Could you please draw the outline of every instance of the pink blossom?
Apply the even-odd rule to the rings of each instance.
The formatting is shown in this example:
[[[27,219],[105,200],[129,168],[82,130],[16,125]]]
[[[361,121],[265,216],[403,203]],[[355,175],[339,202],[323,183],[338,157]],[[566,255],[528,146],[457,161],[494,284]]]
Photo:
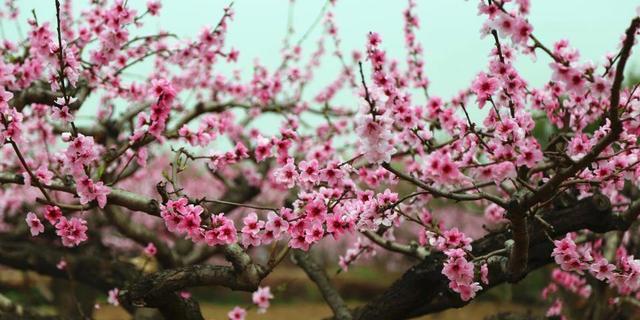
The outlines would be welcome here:
[[[56,230],[56,234],[61,237],[63,245],[69,247],[77,246],[82,242],[87,240],[87,236],[86,234],[87,228],[85,219],[74,217],[68,220],[64,216],[60,218],[55,226]]]
[[[0,87],[0,112],[1,112],[5,111],[8,107],[9,100],[10,101],[13,97],[13,93],[9,91],[5,90],[5,88],[4,87]]]
[[[223,213],[211,216],[211,224],[212,228],[206,231],[204,235],[204,239],[207,244],[211,246],[222,244],[231,244],[237,242],[237,232],[233,221],[225,217]]]
[[[533,30],[532,26],[525,20],[520,18],[521,19],[516,19],[516,20],[513,32],[512,37],[513,42],[518,43],[525,43],[528,41],[531,34]]]
[[[161,216],[164,220],[168,230],[172,232],[176,231],[178,223],[182,222],[181,221],[181,216],[184,215],[185,210],[189,200],[185,198],[181,198],[177,200],[171,200],[167,201],[166,205],[161,206]]]
[[[481,265],[480,274],[482,283],[487,284],[489,284],[489,280],[488,275],[489,275],[489,271],[487,263],[485,263]]]
[[[222,18],[188,38],[178,39],[172,30],[151,34],[142,31],[163,8],[160,0],[146,0],[135,8],[123,0],[93,1],[75,13],[69,0],[60,4],[60,24],[28,18],[24,38],[0,40],[0,181],[0,232],[9,232],[25,221],[33,237],[45,232],[43,217],[50,223],[66,248],[87,243],[89,231],[106,250],[105,256],[143,255],[149,261],[161,250],[180,251],[177,268],[203,262],[218,247],[237,247],[246,265],[266,265],[286,249],[339,251],[338,264],[344,272],[375,255],[390,268],[407,268],[412,261],[390,257],[387,249],[358,234],[377,231],[386,243],[427,250],[442,258],[435,270],[447,278],[447,288],[465,302],[476,296],[499,268],[487,250],[508,251],[511,241],[486,249],[484,234],[512,237],[506,209],[515,199],[528,206],[532,214],[563,214],[600,196],[608,198],[612,208],[596,218],[618,218],[634,208],[635,193],[626,191],[640,180],[640,92],[635,86],[619,85],[628,54],[637,50],[637,20],[604,57],[589,60],[566,38],[549,44],[533,36],[530,0],[478,1],[478,12],[483,20],[480,35],[487,43],[486,62],[466,85],[445,99],[435,95],[426,72],[433,69],[420,42],[417,0],[410,0],[402,14],[405,51],[400,56],[373,31],[354,49],[341,37],[335,0],[331,0],[320,21],[324,25],[312,49],[285,39],[278,67],[255,58],[250,66],[237,65],[240,53],[228,33],[234,12],[225,7]],[[640,269],[633,229],[621,230],[613,243],[605,231],[634,224],[604,223],[591,231],[555,225],[555,231],[574,231],[552,243],[550,281],[541,293],[552,305],[547,314],[562,317],[564,301],[589,298],[595,278],[608,286],[607,296],[615,309],[628,298],[640,299]],[[123,212],[126,222],[163,243],[144,241],[139,248],[140,237],[100,214],[107,204]],[[536,66],[549,69],[547,79],[526,79],[519,67],[523,56],[543,61]],[[251,296],[262,312],[273,297],[266,286]],[[16,0],[7,0],[0,19],[20,20]],[[330,54],[339,60],[337,72],[324,84],[325,62]],[[56,267],[73,272],[83,265],[60,260]],[[206,262],[226,266],[235,257],[220,255]],[[43,204],[43,194],[52,204],[22,217],[21,211]],[[236,306],[228,315],[231,319],[244,319],[248,311]],[[41,238],[31,240],[45,250],[59,244]],[[278,209],[252,212],[249,203],[261,203]],[[469,215],[453,215],[450,206],[465,206]],[[119,289],[111,289],[108,302],[118,304]],[[174,292],[184,299],[192,298],[187,290],[178,287]],[[563,194],[570,195],[559,209],[554,201]],[[138,72],[141,64],[149,64],[146,74]],[[559,135],[539,135],[550,128]],[[532,217],[530,228],[541,228]],[[531,245],[545,237],[533,237]]]
[[[257,144],[255,148],[255,153],[256,159],[259,163],[260,162],[269,157],[272,156],[272,149],[273,145],[271,141],[271,140],[265,138],[260,136],[258,140]]]
[[[445,248],[463,248],[469,251],[471,250],[471,246],[470,246],[472,239],[468,237],[463,233],[458,230],[458,228],[454,228],[444,231],[442,238],[444,242],[439,248],[441,251]]]
[[[268,287],[259,287],[252,295],[252,299],[253,303],[257,305],[259,309],[258,313],[262,313],[266,311],[270,304],[270,300],[274,298],[270,291],[270,287],[266,286]]]
[[[393,143],[391,131],[392,119],[386,114],[381,115],[374,118],[370,113],[357,119],[356,133],[360,135],[360,138],[364,139],[362,144],[360,145],[361,151],[365,156],[368,161],[377,163],[390,162],[392,153],[393,154],[397,151]]]
[[[474,268],[472,263],[463,258],[456,258],[446,262],[443,267],[442,272],[447,278],[453,282],[460,283],[470,283],[473,278],[473,272]]]
[[[501,207],[496,204],[490,204],[490,205],[486,207],[484,213],[484,217],[489,221],[493,223],[497,223],[505,220],[505,209]]]
[[[319,175],[319,167],[317,159],[313,159],[309,161],[301,161],[298,166],[300,170],[299,180],[302,182],[310,183],[312,184],[318,181]]]
[[[298,178],[298,173],[295,164],[293,163],[293,159],[289,159],[285,165],[275,170],[274,175],[275,178],[278,183],[282,184],[288,188],[293,188]]]
[[[322,181],[326,181],[328,184],[333,185],[338,184],[342,179],[345,175],[345,173],[340,169],[336,163],[329,163],[325,168],[320,170],[320,177]]]
[[[515,31],[516,25],[515,19],[509,15],[507,14],[500,14],[498,18],[496,19],[495,24],[495,28],[499,31],[499,35],[502,37],[508,36],[512,35]]]
[[[243,223],[244,225],[241,231],[244,235],[245,234],[257,235],[259,231],[263,228],[264,224],[264,221],[260,221],[257,216],[256,212],[252,212],[243,218]]]
[[[262,242],[262,238],[261,236],[257,234],[247,233],[242,233],[242,241],[241,239],[242,245],[246,248],[247,248],[251,246],[257,247],[258,245],[259,247]]]
[[[238,306],[237,306],[227,313],[227,315],[229,320],[245,320],[246,315],[247,313],[245,309]]]
[[[598,280],[607,280],[613,278],[613,272],[615,269],[615,265],[611,264],[604,258],[600,258],[590,265],[589,270]]]
[[[28,227],[29,225],[30,231],[32,236],[36,236],[41,233],[44,232],[44,226],[34,212],[29,212],[25,220],[26,220]]]
[[[120,304],[118,296],[119,296],[119,290],[118,288],[114,288],[108,291],[108,300],[107,298],[108,303],[114,306],[119,306]]]
[[[308,251],[310,247],[310,243],[308,242],[307,241],[307,237],[305,233],[301,231],[299,231],[291,233],[291,238],[289,242],[289,246],[294,249],[299,249],[304,251]]]
[[[318,220],[323,221],[327,212],[327,208],[323,200],[316,198],[306,204],[305,209],[306,217],[313,220]]]
[[[516,159],[516,164],[519,166],[526,166],[530,168],[534,168],[543,158],[542,152],[540,146],[535,139],[527,139],[525,143],[521,144],[519,147],[519,154]]]
[[[323,238],[324,234],[324,229],[321,224],[317,223],[314,223],[311,227],[311,228],[306,229],[305,234],[305,242],[311,244],[316,242]]]
[[[547,311],[545,315],[548,317],[559,316],[560,316],[563,308],[563,305],[562,300],[558,299],[556,299],[551,306]]]
[[[50,184],[54,175],[53,172],[49,171],[47,167],[48,166],[42,165],[34,172],[34,174],[42,184],[46,185]]]
[[[486,101],[491,98],[494,93],[498,87],[499,82],[496,78],[490,77],[485,73],[482,72],[478,74],[471,87],[471,89],[477,97],[478,103],[481,109]]]
[[[434,177],[434,179],[442,183],[451,183],[459,181],[463,177],[459,170],[458,165],[453,162],[448,155],[435,154],[428,158],[430,172]]]
[[[161,2],[157,0],[150,0],[148,1],[147,2],[147,9],[151,15],[158,15],[159,11],[161,8]]]
[[[468,301],[474,298],[478,291],[482,290],[482,287],[477,282],[469,283],[465,283],[452,282],[449,287],[454,291],[460,294],[461,299],[464,301]]]
[[[327,229],[327,233],[329,233],[336,239],[340,238],[341,235],[353,228],[353,222],[347,217],[343,215],[339,214],[332,214],[327,217],[326,221]]]
[[[80,133],[75,137],[69,135],[68,139],[64,139],[69,142],[69,145],[65,151],[64,156],[65,166],[70,170],[72,175],[78,177],[78,180],[91,179],[85,178],[84,167],[90,165],[99,159],[99,150],[92,136],[85,136]],[[77,183],[81,183],[81,181],[77,181]]]
[[[273,212],[269,212],[265,226],[265,230],[271,231],[275,234],[278,235],[282,233],[287,231],[289,227],[289,223],[280,216]]]
[[[157,250],[156,246],[152,243],[151,242],[147,244],[148,245],[144,248],[144,252],[147,256],[152,257],[156,255],[157,251]]]
[[[588,138],[586,134],[576,134],[570,141],[568,145],[568,152],[572,159],[576,161],[583,157],[591,148],[591,142],[589,138]]]
[[[555,240],[554,243],[555,247],[552,252],[551,256],[555,259],[556,263],[560,265],[563,270],[571,271],[574,270],[580,271],[584,266],[579,253],[578,253],[576,244],[571,238],[568,234],[566,237],[560,240]]]
[[[201,218],[200,216],[204,210],[201,206],[189,204],[183,208],[181,212],[180,221],[176,227],[176,232],[181,233],[186,233],[192,236],[200,231]]]
[[[94,200],[96,200],[100,208],[104,208],[107,202],[107,196],[111,191],[109,187],[105,186],[103,182],[100,181],[95,183],[87,177],[85,177],[78,182],[77,187],[78,194],[80,197],[80,203],[86,204]]]

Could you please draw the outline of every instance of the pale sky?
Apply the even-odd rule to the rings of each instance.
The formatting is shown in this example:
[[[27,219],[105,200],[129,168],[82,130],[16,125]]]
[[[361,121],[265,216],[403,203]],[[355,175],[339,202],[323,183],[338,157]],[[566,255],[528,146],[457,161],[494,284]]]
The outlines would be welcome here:
[[[492,38],[481,39],[479,32],[483,19],[477,15],[477,0],[418,0],[418,13],[421,20],[421,28],[417,36],[425,48],[426,71],[431,82],[430,93],[447,99],[470,83],[476,73],[486,68],[486,58],[493,45]],[[580,50],[582,57],[600,62],[605,53],[615,51],[620,38],[636,11],[639,2],[630,0],[532,0],[530,20],[534,28],[534,34],[549,47],[554,41],[564,38],[570,39],[572,45]],[[245,73],[250,73],[254,58],[258,57],[263,64],[276,68],[280,61],[279,52],[286,29],[289,0],[236,0],[234,6],[236,15],[229,28],[228,44],[240,50],[240,63],[236,66],[246,68]],[[366,34],[370,31],[379,32],[383,38],[383,45],[390,55],[404,62],[404,46],[402,12],[406,6],[406,0],[338,0],[335,12],[343,49],[348,54],[353,49],[363,50]],[[160,29],[169,31],[183,37],[195,36],[203,26],[216,24],[222,14],[222,9],[230,1],[216,0],[164,0],[160,18],[145,18],[144,32],[153,33]],[[534,63],[527,57],[521,57],[516,65],[521,74],[533,85],[541,85],[549,76],[549,58],[540,52],[538,61]],[[313,21],[326,0],[296,0],[294,18],[296,35],[297,40]],[[16,1],[21,11],[22,21],[31,16],[31,9],[35,9],[40,21],[48,20],[55,26],[54,0],[22,0]],[[337,61],[329,56],[317,75],[319,83],[327,83],[332,80],[339,69]],[[315,40],[322,27],[318,26],[302,47],[308,53],[315,49]],[[15,25],[4,21],[5,33],[10,37],[15,36]],[[143,10],[146,0],[129,0],[128,4]],[[90,0],[74,1],[74,9],[77,14]],[[639,67],[639,55],[635,54],[629,68]],[[22,32],[27,28],[23,23]]]

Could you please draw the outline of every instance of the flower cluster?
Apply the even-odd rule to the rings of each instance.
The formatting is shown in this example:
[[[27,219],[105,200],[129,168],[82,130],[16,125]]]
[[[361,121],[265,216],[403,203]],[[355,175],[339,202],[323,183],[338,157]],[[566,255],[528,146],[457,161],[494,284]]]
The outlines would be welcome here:
[[[478,282],[474,282],[474,264],[465,258],[466,254],[462,249],[450,249],[444,252],[448,257],[443,266],[442,273],[444,275],[449,279],[449,288],[458,293],[463,301],[467,301],[474,298],[478,291],[482,290],[482,288]]]
[[[26,222],[30,229],[30,232],[32,236],[36,236],[41,233],[44,232],[44,226],[39,219],[33,212],[29,212],[27,215]]]
[[[568,234],[564,239],[554,241],[554,248],[552,256],[560,267],[555,269],[552,273],[552,282],[542,291],[542,297],[546,299],[551,298],[560,288],[584,298],[591,297],[592,287],[588,283],[585,275],[589,274],[599,281],[604,281],[617,290],[620,295],[640,294],[640,260],[636,259],[632,255],[628,255],[623,247],[618,247],[615,264],[608,261],[599,250],[602,243],[600,240],[581,244],[575,243],[575,234]],[[547,314],[560,315],[563,307],[561,297],[556,297]]]
[[[517,216],[510,212],[513,203],[527,206],[526,230],[575,230],[555,243],[551,256],[557,266],[542,297],[552,303],[548,316],[561,316],[569,304],[560,293],[590,297],[596,280],[607,284],[614,304],[618,297],[640,297],[640,261],[633,256],[630,230],[616,234],[616,241],[588,231],[546,225],[545,215],[605,196],[616,218],[625,213],[625,223],[637,219],[634,190],[640,180],[640,85],[624,85],[622,76],[640,26],[638,17],[621,40],[621,52],[606,55],[602,61],[584,61],[575,47],[565,38],[548,45],[532,34],[529,0],[479,1],[478,12],[485,20],[480,33],[492,44],[487,61],[461,90],[448,99],[436,95],[425,72],[424,49],[420,42],[416,0],[409,0],[403,14],[405,57],[393,57],[377,32],[368,33],[365,45],[346,55],[333,0],[324,9],[322,34],[312,49],[285,38],[281,61],[276,69],[255,59],[251,68],[237,68],[241,51],[225,44],[233,12],[228,6],[215,26],[202,28],[193,38],[178,41],[173,33],[145,34],[146,17],[158,15],[163,5],[157,0],[139,4],[119,0],[93,1],[75,15],[68,0],[61,6],[55,23],[30,18],[25,40],[3,39],[0,50],[0,233],[16,230],[32,237],[8,237],[56,247],[43,237],[54,230],[65,247],[88,246],[89,227],[97,243],[114,251],[104,256],[140,255],[164,269],[197,261],[215,261],[216,246],[225,246],[228,261],[232,253],[241,255],[242,264],[255,265],[261,278],[292,250],[327,250],[345,273],[357,262],[377,255],[391,266],[405,265],[407,260],[386,257],[400,253],[419,260],[442,256],[441,277],[466,302],[497,277],[493,256],[507,259],[508,246],[501,239],[495,249],[474,245],[474,239],[508,228],[503,234],[517,239]],[[549,79],[541,85],[529,83],[520,71],[520,56],[534,57],[542,53],[549,62]],[[313,83],[329,54],[339,62],[339,71],[327,83]],[[260,311],[266,310],[273,296],[269,287],[260,287],[251,298]],[[15,1],[8,1],[8,10],[0,9],[0,18],[19,19]],[[131,77],[132,69],[146,61],[153,71],[142,77]],[[227,314],[230,319],[245,319],[248,310],[237,306]],[[252,258],[269,254],[268,267],[262,268]],[[119,304],[119,289],[109,291],[109,303]],[[188,288],[177,288],[180,298],[191,299]],[[181,239],[188,239],[193,250],[183,250]],[[597,226],[604,231],[620,225],[612,223]],[[57,268],[75,271],[61,259]],[[15,223],[26,223],[27,228],[15,228]],[[123,289],[131,284],[113,283]]]
[[[342,271],[349,271],[349,266],[355,262],[360,258],[366,257],[370,257],[375,256],[376,252],[371,244],[365,242],[362,238],[358,237],[355,243],[352,248],[347,249],[345,254],[339,257],[339,265]]]
[[[55,227],[56,233],[61,239],[64,246],[71,247],[76,246],[88,239],[86,232],[87,232],[87,221],[81,218],[75,217],[68,219],[62,215],[62,212],[60,208],[56,206],[46,206],[44,210],[44,217],[49,223]],[[32,236],[36,236],[45,231],[45,227],[37,215],[30,211],[27,215],[25,220],[30,230]]]
[[[87,230],[87,223],[84,219],[75,217],[68,219],[62,215],[55,226],[56,230],[56,234],[61,237],[63,245],[69,247],[76,246],[88,239],[86,234]]]
[[[267,287],[259,287],[252,295],[252,300],[254,304],[258,307],[258,312],[260,313],[264,313],[270,305],[270,300],[274,298],[274,297],[271,293],[270,289],[267,285]]]

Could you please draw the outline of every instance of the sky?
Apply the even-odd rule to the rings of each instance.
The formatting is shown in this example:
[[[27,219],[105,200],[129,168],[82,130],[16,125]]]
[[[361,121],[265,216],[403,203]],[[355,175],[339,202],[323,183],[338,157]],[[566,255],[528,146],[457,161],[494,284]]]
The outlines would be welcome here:
[[[416,36],[425,48],[426,73],[431,82],[430,93],[447,99],[469,85],[476,74],[487,67],[487,56],[493,46],[493,40],[489,37],[481,39],[479,31],[484,19],[477,15],[477,0],[418,0],[417,12],[422,24]],[[640,3],[632,0],[532,0],[530,19],[536,36],[549,47],[558,39],[570,39],[572,45],[579,49],[583,58],[599,62],[606,53],[617,51],[620,38]],[[274,69],[279,65],[282,40],[286,32],[290,0],[236,0],[233,6],[236,14],[230,25],[227,43],[240,50],[239,67],[244,67],[244,74],[249,74],[255,58]],[[338,0],[334,11],[344,52],[349,53],[353,49],[363,50],[367,32],[374,31],[380,33],[388,55],[404,61],[404,45],[402,12],[406,6],[406,0]],[[171,31],[181,37],[194,37],[204,25],[216,25],[228,0],[164,0],[160,17],[147,18],[143,31],[151,34],[161,30]],[[324,5],[325,0],[296,0],[293,19],[296,34],[294,40],[299,38],[312,23]],[[549,78],[548,57],[540,53],[536,62],[527,57],[520,57],[515,66],[533,87],[543,84]],[[22,22],[29,16],[34,8],[40,21],[47,20],[55,24],[54,0],[18,0],[17,4],[21,11]],[[317,83],[327,83],[333,80],[339,69],[337,59],[328,58],[317,75]],[[315,40],[322,30],[319,25],[302,46],[307,54],[315,49]],[[6,20],[2,26],[9,37],[16,36],[16,26]],[[72,2],[76,13],[87,7],[88,0]],[[143,10],[146,0],[128,0],[129,5]],[[630,69],[640,68],[640,54],[631,58]],[[337,103],[349,103],[346,99]],[[27,26],[23,23],[23,33]]]
[[[479,31],[484,19],[477,15],[477,1],[449,0],[418,0],[417,12],[421,20],[421,29],[417,34],[425,49],[426,71],[431,81],[433,94],[449,97],[468,84],[478,71],[486,68],[487,56],[494,44],[491,38],[481,39]],[[634,14],[640,2],[623,0],[604,1],[598,0],[532,0],[530,19],[537,37],[549,46],[555,41],[565,38],[570,39],[572,45],[579,49],[584,58],[599,62],[607,52],[616,51],[619,40]],[[241,50],[241,63],[250,66],[254,57],[259,57],[262,62],[276,67],[280,60],[279,49],[286,30],[289,0],[237,0],[234,4],[236,16],[229,30],[229,43]],[[406,0],[338,0],[334,11],[344,49],[363,49],[368,31],[377,31],[383,36],[383,44],[390,55],[403,59],[404,45],[402,12],[406,6]],[[166,1],[162,18],[156,25],[183,35],[193,34],[203,24],[217,22],[221,9],[227,2],[216,0]],[[297,0],[294,9],[294,26],[299,36],[307,29],[323,6],[325,0]],[[538,62],[534,63],[527,57],[519,58],[518,68],[533,85],[543,83],[549,76],[547,64],[551,61],[541,53]],[[319,76],[327,82],[332,80],[336,68],[327,68]],[[302,46],[309,52],[315,48],[312,35]],[[314,34],[318,35],[322,28],[317,28]],[[635,56],[633,66],[639,59]],[[337,63],[330,65],[338,67]]]

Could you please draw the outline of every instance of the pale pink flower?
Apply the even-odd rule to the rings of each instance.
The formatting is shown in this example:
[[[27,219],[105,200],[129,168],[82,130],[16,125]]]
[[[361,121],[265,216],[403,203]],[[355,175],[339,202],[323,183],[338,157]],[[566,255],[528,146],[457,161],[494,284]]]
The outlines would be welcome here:
[[[36,236],[41,233],[44,232],[44,226],[34,212],[29,212],[27,215],[26,219],[25,219],[30,229],[30,232],[32,236]]]
[[[257,305],[260,313],[265,312],[267,308],[268,308],[270,304],[270,300],[274,298],[275,297],[271,294],[270,287],[266,286],[268,287],[259,287],[252,295],[252,299],[253,303]]]

